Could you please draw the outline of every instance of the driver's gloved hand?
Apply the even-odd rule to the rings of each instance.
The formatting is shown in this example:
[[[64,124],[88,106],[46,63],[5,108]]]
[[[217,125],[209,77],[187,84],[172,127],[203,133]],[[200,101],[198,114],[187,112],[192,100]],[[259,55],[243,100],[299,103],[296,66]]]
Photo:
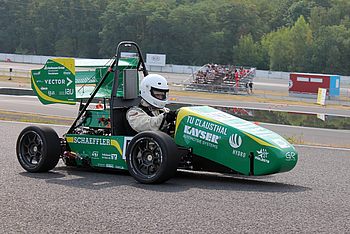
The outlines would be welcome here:
[[[169,111],[169,112],[165,114],[165,120],[168,122],[166,123],[170,123],[176,120],[176,111]]]

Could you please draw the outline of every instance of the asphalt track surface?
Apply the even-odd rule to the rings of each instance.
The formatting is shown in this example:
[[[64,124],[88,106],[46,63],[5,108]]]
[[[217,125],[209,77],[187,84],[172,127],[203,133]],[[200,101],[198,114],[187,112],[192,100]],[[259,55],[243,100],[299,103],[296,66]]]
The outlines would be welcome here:
[[[0,233],[183,233],[350,233],[349,185],[350,171],[350,151],[333,149],[296,146],[300,156],[297,167],[290,172],[257,178],[204,173],[198,174],[180,172],[176,177],[162,185],[145,185],[137,183],[128,173],[114,172],[100,172],[65,167],[61,162],[51,173],[35,174],[27,173],[20,166],[16,158],[15,145],[18,134],[28,123],[0,122],[1,136],[0,185]],[[67,128],[55,126],[56,131],[62,134]]]

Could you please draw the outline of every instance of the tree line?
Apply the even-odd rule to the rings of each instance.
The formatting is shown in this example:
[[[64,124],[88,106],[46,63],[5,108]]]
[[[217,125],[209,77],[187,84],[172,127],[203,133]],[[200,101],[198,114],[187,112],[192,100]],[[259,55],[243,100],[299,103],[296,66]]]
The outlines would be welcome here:
[[[285,71],[312,72],[350,75],[350,1],[345,0],[193,0],[61,0],[1,0],[0,9],[0,52],[25,54],[104,58],[113,56],[118,42],[125,40],[137,41],[144,53],[156,53],[167,54],[167,63],[173,64],[202,65],[207,63],[230,64],[253,66],[259,69],[267,69]]]

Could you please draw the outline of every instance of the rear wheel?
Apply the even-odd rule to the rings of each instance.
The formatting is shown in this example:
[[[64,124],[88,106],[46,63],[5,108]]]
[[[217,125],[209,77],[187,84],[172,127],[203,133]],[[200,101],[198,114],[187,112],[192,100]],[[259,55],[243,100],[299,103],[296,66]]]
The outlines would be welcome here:
[[[164,182],[174,176],[179,163],[179,156],[177,147],[172,138],[168,135],[162,132],[156,132],[148,131],[137,134],[130,142],[127,151],[126,158],[129,172],[138,182],[149,184],[155,184]]]
[[[16,146],[18,160],[22,167],[29,172],[46,172],[54,168],[57,164],[59,160],[60,156],[61,149],[60,142],[59,138],[57,134],[52,128],[41,126],[31,126],[24,129],[20,134],[17,141],[17,148]]]

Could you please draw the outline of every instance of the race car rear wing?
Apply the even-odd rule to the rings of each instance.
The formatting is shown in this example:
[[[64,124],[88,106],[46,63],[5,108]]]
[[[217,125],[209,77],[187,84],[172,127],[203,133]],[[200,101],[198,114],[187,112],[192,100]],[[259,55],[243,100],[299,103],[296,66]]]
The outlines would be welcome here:
[[[43,68],[31,71],[31,85],[35,94],[44,105],[58,103],[75,105],[78,99],[82,99],[89,98],[97,85],[107,72],[108,66],[99,67],[86,71],[86,69],[82,71],[76,71],[75,62],[74,58],[54,58],[47,61]],[[94,98],[110,98],[111,96],[114,74],[110,73],[99,89]],[[136,69],[138,62],[138,58],[124,58],[119,60],[118,69],[123,70]],[[120,85],[121,89],[117,91],[119,96],[123,96],[123,86]],[[118,82],[123,83],[123,73],[122,71]]]
[[[48,60],[43,68],[39,70],[31,70],[31,85],[34,92],[42,103],[45,104],[59,103],[64,104],[76,104],[75,77],[75,66],[74,59],[68,58],[55,58]]]

